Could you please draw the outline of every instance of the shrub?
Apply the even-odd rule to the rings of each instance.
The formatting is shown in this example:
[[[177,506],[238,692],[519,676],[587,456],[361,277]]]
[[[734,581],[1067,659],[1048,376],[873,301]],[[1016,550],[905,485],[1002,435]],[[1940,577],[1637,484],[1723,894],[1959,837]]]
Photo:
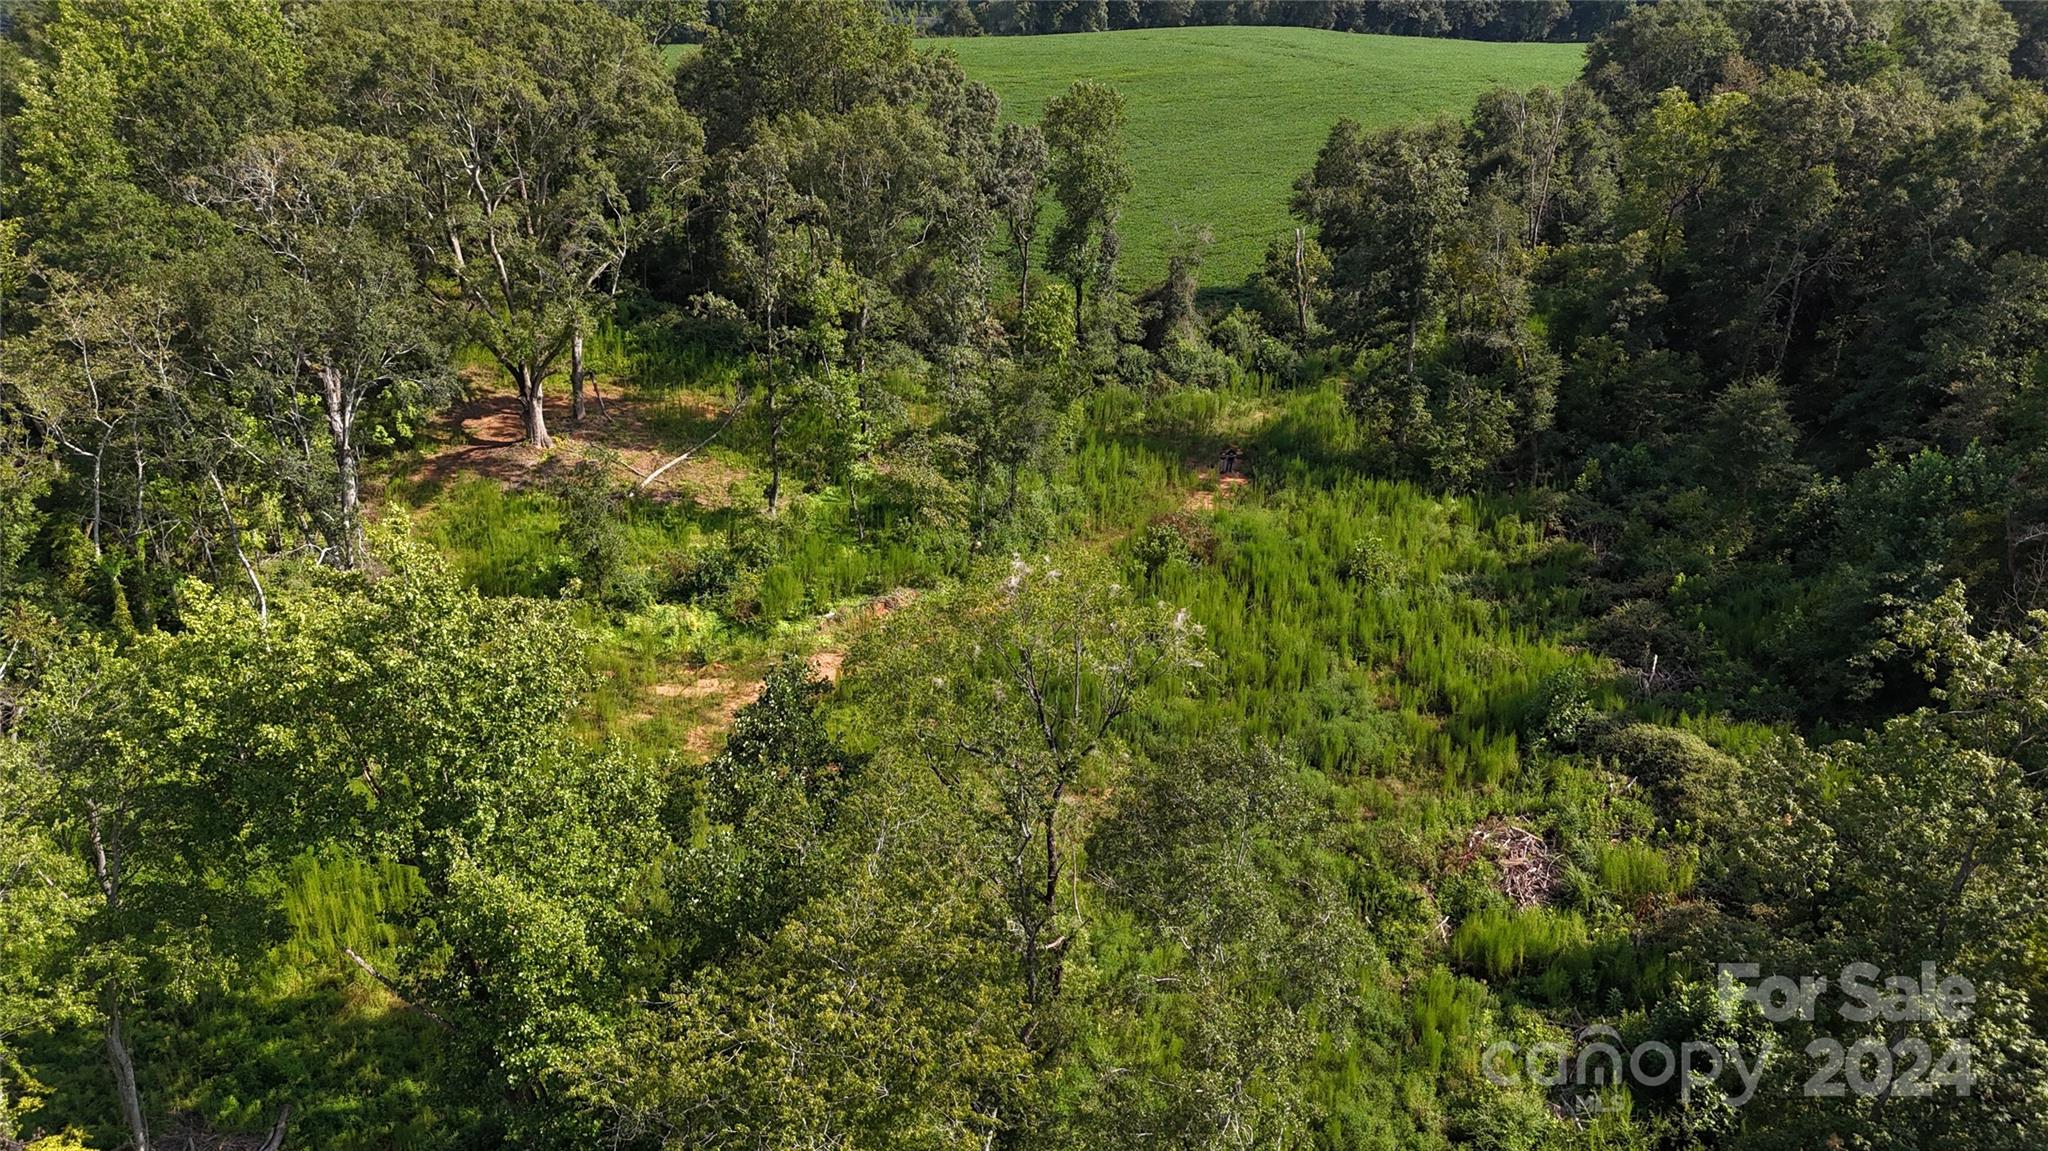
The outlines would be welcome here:
[[[1231,359],[1199,336],[1175,336],[1165,341],[1159,356],[1160,369],[1172,380],[1185,386],[1207,388],[1221,388],[1231,383],[1236,373],[1236,368]]]
[[[1693,733],[1655,724],[1633,723],[1599,738],[1594,749],[1619,771],[1641,780],[1661,804],[1682,820],[1696,820],[1712,796],[1724,790],[1742,768],[1738,762]]]
[[[1339,563],[1338,575],[1348,582],[1369,587],[1384,586],[1393,580],[1397,567],[1396,556],[1377,535],[1359,540]]]
[[[666,564],[666,584],[661,596],[664,601],[691,604],[705,603],[726,595],[742,575],[743,563],[734,548],[719,545],[691,552],[679,553],[670,557]]]
[[[1594,702],[1588,675],[1582,666],[1568,665],[1549,674],[1539,687],[1525,724],[1533,745],[1544,750],[1568,750],[1577,746],[1588,725],[1597,719],[1600,713]]]
[[[629,587],[626,580],[628,541],[623,522],[628,491],[612,479],[610,453],[599,453],[583,459],[554,479],[549,486],[560,507],[560,531],[564,548],[585,591],[608,603],[628,602],[646,586]]]

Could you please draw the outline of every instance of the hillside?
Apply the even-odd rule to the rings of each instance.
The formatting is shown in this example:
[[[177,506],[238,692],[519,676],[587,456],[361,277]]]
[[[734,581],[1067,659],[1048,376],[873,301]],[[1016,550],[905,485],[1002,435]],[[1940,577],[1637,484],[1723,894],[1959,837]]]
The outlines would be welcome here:
[[[760,1151],[774,1149],[1286,1151],[2033,1151],[2048,1125],[2048,295],[2048,19],[1964,3],[1242,4],[1228,16],[1393,28],[1503,20],[1597,30],[1573,85],[1568,50],[1246,28],[1076,35],[934,46],[916,28],[1176,23],[1185,0],[1020,5],[1004,0],[729,0],[706,8],[696,50],[654,50],[676,3],[126,0],[42,5],[0,22],[0,839],[0,1151]],[[1301,228],[1321,250],[1275,285],[1257,264]],[[1207,297],[1179,254],[1213,225]]]
[[[1584,50],[1579,45],[1490,43],[1427,38],[1360,35],[1299,28],[1223,27],[1149,30],[1028,37],[986,37],[928,42],[958,54],[969,76],[991,86],[1002,98],[1007,118],[1037,118],[1046,101],[1082,77],[1110,83],[1124,93],[1129,119],[1126,135],[1136,179],[1125,216],[1126,278],[1136,284],[1159,278],[1174,225],[1207,226],[1215,237],[1202,276],[1206,287],[1234,286],[1256,268],[1265,245],[1292,226],[1285,207],[1293,180],[1308,166],[1332,123],[1346,115],[1369,127],[1469,110],[1474,95],[1495,86],[1562,85],[1577,76]]]

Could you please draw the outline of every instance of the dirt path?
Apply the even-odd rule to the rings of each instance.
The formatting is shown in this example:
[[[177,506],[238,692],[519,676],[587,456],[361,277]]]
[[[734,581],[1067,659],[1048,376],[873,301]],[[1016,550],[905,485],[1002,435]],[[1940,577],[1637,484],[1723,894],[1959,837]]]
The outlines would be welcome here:
[[[687,727],[682,749],[701,761],[718,753],[737,713],[760,697],[764,677],[775,658],[771,655],[738,663],[713,663],[649,685],[640,717],[649,720],[662,713]],[[916,589],[900,588],[885,595],[828,613],[817,620],[813,646],[804,658],[812,674],[836,687],[855,637],[913,602],[919,594]]]
[[[1249,483],[1248,478],[1239,474],[1227,475],[1217,478],[1213,468],[1200,468],[1194,473],[1195,485],[1187,493],[1182,505],[1182,511],[1208,511],[1213,509],[1219,500],[1230,500]]]
[[[691,714],[693,721],[684,740],[684,750],[696,759],[708,759],[716,752],[738,712],[759,698],[763,687],[760,668],[748,667],[738,668],[715,662],[699,669],[692,679],[656,683],[648,689],[655,707],[666,706]]]

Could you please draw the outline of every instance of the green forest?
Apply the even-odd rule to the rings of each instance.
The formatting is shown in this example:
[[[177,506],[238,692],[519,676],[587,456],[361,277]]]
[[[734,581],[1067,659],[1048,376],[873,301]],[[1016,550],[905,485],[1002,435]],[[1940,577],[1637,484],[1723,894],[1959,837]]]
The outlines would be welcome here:
[[[867,2],[854,0],[10,0],[0,4],[0,1151],[569,1148],[1658,1151],[2024,1151],[2048,1143],[2048,25],[2048,5],[1961,0]]]

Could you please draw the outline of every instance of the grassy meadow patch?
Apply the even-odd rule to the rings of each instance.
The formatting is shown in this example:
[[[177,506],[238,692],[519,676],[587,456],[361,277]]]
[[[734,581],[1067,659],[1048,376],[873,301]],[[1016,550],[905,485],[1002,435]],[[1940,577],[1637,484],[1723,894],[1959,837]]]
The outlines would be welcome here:
[[[1124,277],[1134,284],[1161,278],[1176,229],[1209,229],[1214,239],[1202,272],[1204,286],[1232,288],[1258,267],[1266,245],[1294,227],[1286,208],[1293,180],[1311,164],[1332,123],[1347,116],[1370,128],[1467,111],[1477,94],[1494,87],[1564,86],[1577,76],[1584,50],[1576,44],[1483,42],[1354,34],[1301,28],[1219,27],[924,41],[957,54],[969,76],[988,85],[1002,98],[1007,119],[1037,119],[1047,101],[1083,77],[1107,83],[1123,92],[1129,120],[1125,133],[1135,180],[1123,223],[1126,234]]]

